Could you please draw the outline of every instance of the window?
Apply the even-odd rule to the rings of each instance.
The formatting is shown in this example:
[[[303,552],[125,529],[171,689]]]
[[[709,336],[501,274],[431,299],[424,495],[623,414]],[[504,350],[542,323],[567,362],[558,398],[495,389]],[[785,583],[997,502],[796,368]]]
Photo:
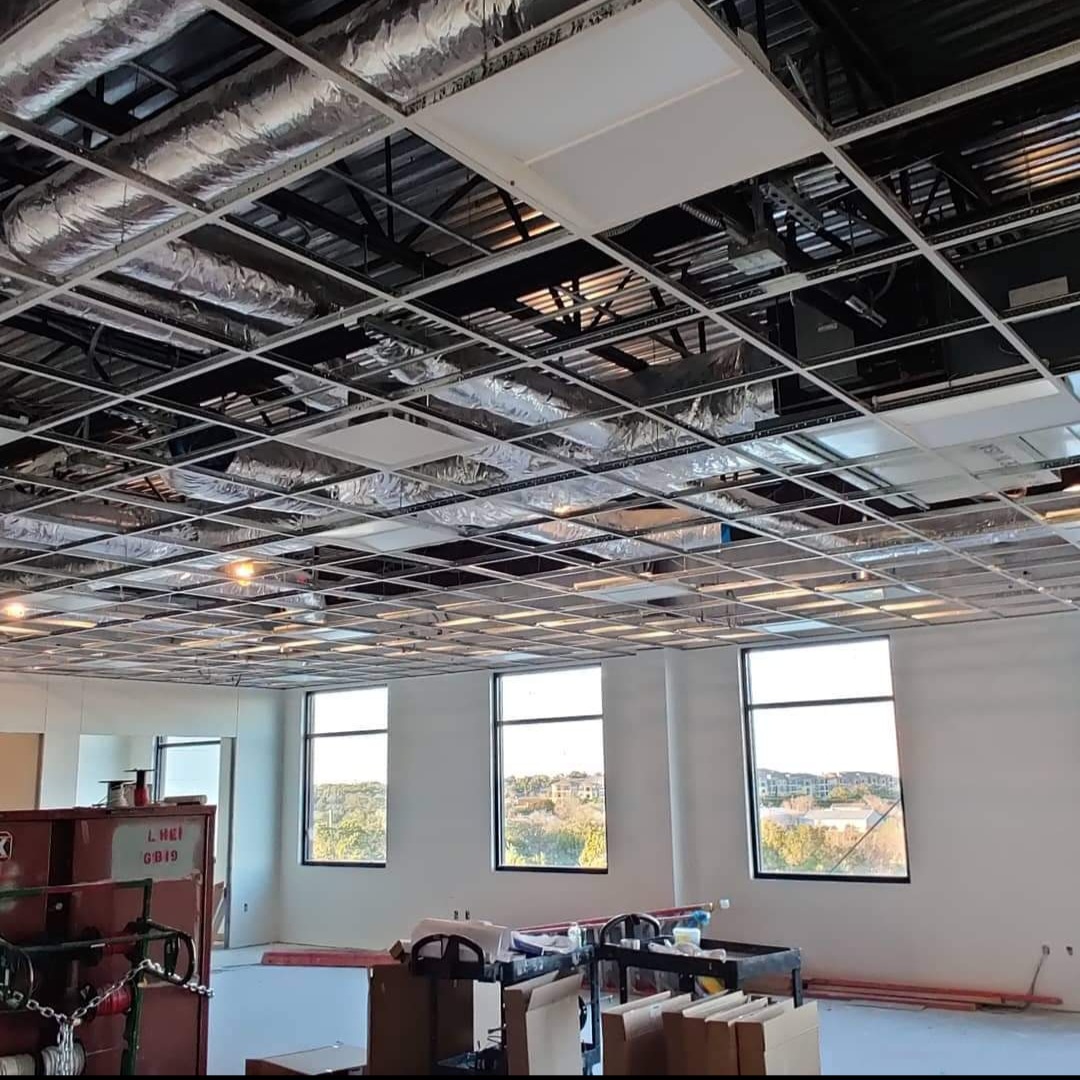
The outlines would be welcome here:
[[[220,738],[163,736],[157,739],[155,758],[155,778],[157,798],[196,795],[206,796],[207,804],[217,806],[220,801],[221,759],[221,742]]]
[[[231,740],[212,737],[158,736],[154,748],[154,791],[157,798],[205,795],[207,804],[218,807],[215,832],[215,880],[224,881],[227,875],[227,859],[229,844],[231,782]],[[98,759],[103,763],[107,758],[119,755],[124,764],[112,770],[122,777],[129,758],[141,763],[145,758],[131,746],[133,740],[111,737],[116,745],[102,751],[107,757]]]
[[[607,872],[607,853],[601,671],[599,667],[495,676],[496,860],[498,868],[588,872]]]
[[[908,866],[888,639],[873,639],[848,643],[754,649],[743,652],[744,698],[747,728],[754,869],[757,877],[792,877],[908,881]]]
[[[371,689],[308,693],[305,723],[305,828],[303,842],[304,863],[385,866],[387,852],[388,688],[380,687]]]

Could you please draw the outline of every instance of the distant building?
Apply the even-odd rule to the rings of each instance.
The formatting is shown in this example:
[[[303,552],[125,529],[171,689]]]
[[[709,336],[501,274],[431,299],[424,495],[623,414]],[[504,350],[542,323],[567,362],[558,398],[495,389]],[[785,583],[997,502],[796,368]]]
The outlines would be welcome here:
[[[859,804],[846,804],[808,810],[801,815],[801,821],[812,826],[834,829],[840,831],[852,829],[859,833],[866,833],[882,820],[883,815],[867,806]]]
[[[766,769],[757,769],[756,774],[758,797],[764,799],[785,799],[803,796],[811,796],[820,801],[826,801],[836,789],[854,790],[867,789],[882,797],[898,797],[900,793],[899,778],[891,775],[862,771],[837,772],[824,774],[804,773],[792,773]]]
[[[550,788],[551,799],[557,803],[571,799],[576,799],[580,801],[599,801],[604,799],[605,789],[603,777],[592,776],[577,779],[571,778],[565,778],[555,781]]]
[[[759,823],[770,822],[784,828],[793,827],[803,822],[803,817],[798,812],[778,807],[761,807],[759,811]]]

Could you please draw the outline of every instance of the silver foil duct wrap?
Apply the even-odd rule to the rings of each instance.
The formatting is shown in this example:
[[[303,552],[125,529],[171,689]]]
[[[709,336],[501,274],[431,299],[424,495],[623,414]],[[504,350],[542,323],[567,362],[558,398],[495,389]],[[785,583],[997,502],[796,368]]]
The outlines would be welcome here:
[[[383,131],[389,121],[350,93],[277,52],[174,107],[109,145],[104,158],[125,165],[208,202],[241,184],[318,149],[345,133],[357,139]],[[310,33],[305,41],[322,55],[391,95],[405,101],[461,64],[479,61],[489,48],[574,5],[551,0],[412,0],[406,4],[383,1]],[[131,185],[73,166],[22,192],[4,211],[4,231],[11,248],[24,262],[50,273],[65,274],[84,261],[174,219],[180,211],[151,196],[132,191]]]
[[[42,115],[101,75],[163,43],[206,10],[194,0],[57,0],[49,5],[8,1],[0,12],[0,107],[27,120]]]
[[[461,380],[430,388],[430,396],[457,408],[487,412],[497,418],[527,427],[548,425],[565,421],[590,409],[580,392],[547,373],[523,369],[510,376],[484,375],[461,379],[469,370],[454,362],[454,353],[430,357],[422,347],[377,335],[367,351],[370,368],[388,369],[395,378],[411,386],[455,378]],[[737,387],[696,397],[672,409],[671,419],[717,439],[751,430],[758,421],[775,415],[771,383]],[[557,429],[557,437],[608,459],[667,449],[677,445],[681,435],[673,428],[652,419],[631,414],[612,420],[582,420]],[[712,379],[732,378],[743,373],[744,353],[738,344],[717,352],[710,365]],[[581,456],[570,449],[570,457]]]
[[[174,294],[197,315],[200,305],[211,305],[253,320],[265,321],[261,331],[268,333],[282,326],[296,326],[316,316],[356,303],[359,293],[252,244],[245,244],[239,237],[217,228],[205,227],[188,240],[174,240],[137,254],[123,267],[123,274]],[[257,330],[252,336],[257,340],[263,335]]]

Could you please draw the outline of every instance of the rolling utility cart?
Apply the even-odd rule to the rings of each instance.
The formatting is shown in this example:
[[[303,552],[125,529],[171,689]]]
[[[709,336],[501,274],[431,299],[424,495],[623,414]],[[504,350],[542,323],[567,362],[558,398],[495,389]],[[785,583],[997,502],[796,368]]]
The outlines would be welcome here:
[[[797,1007],[803,1003],[800,950],[796,948],[702,939],[700,945],[703,950],[725,949],[727,955],[724,960],[706,957],[650,951],[647,946],[650,941],[673,944],[673,935],[661,933],[660,921],[649,915],[627,914],[612,919],[600,929],[594,952],[596,961],[613,963],[617,968],[620,1002],[628,1001],[628,970],[633,969],[668,972],[678,975],[681,992],[692,992],[697,978],[719,979],[727,990],[739,989],[746,983],[765,976],[789,975],[792,997]],[[641,944],[638,948],[622,945],[628,939],[637,939]]]
[[[587,1075],[600,1060],[600,1009],[598,972],[593,947],[587,945],[572,952],[530,957],[523,956],[503,961],[487,961],[480,947],[467,938],[456,935],[433,935],[412,943],[409,965],[413,974],[431,979],[468,980],[512,986],[549,973],[587,972],[589,987],[588,1024],[591,1037],[582,1045],[582,1072]],[[437,1074],[482,1073],[501,1075],[506,1073],[505,1047],[494,1047],[438,1062]],[[430,946],[438,949],[439,956],[423,956]],[[431,1001],[435,1002],[435,988],[433,984]]]

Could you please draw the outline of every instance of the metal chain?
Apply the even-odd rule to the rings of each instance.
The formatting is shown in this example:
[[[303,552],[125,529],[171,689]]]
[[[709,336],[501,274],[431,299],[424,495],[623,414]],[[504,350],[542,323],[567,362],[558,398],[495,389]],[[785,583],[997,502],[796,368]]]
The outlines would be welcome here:
[[[83,1021],[86,1016],[126,986],[133,984],[145,971],[173,985],[200,996],[211,998],[215,993],[209,986],[189,981],[183,981],[148,957],[132,968],[120,979],[95,995],[89,1000],[70,1014],[62,1013],[26,995],[22,1002],[24,1008],[58,1024],[58,1033],[55,1062],[56,1075],[76,1075],[79,1068],[79,1057],[74,1039],[75,1030]]]
[[[199,996],[211,998],[215,995],[212,988],[203,984],[179,979],[175,974],[171,974],[161,965],[152,960],[146,959],[139,966],[144,967],[160,979]]]

